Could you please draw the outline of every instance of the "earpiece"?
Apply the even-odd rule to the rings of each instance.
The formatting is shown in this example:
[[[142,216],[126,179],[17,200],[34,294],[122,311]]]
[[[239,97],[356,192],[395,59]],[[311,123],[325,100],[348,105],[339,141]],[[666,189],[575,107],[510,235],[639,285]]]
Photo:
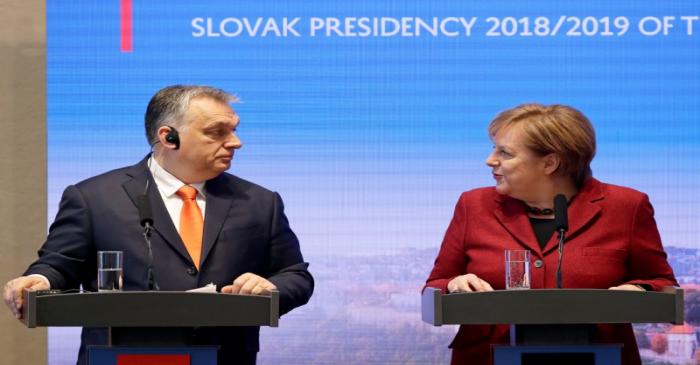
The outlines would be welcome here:
[[[166,142],[170,143],[175,145],[176,150],[180,148],[180,141],[178,132],[174,127],[170,126],[169,125],[170,130],[168,133],[165,137]]]

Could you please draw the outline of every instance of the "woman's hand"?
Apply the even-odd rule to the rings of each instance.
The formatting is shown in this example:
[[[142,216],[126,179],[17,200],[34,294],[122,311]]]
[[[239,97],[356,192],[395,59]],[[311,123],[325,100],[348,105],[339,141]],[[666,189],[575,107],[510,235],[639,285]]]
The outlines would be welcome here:
[[[637,291],[646,291],[645,289],[638,285],[628,284],[623,284],[623,285],[611,287],[608,289],[613,290],[618,290]]]
[[[449,293],[460,292],[473,292],[492,291],[494,290],[489,283],[475,275],[470,273],[465,275],[458,276],[453,279],[448,283],[447,288]]]

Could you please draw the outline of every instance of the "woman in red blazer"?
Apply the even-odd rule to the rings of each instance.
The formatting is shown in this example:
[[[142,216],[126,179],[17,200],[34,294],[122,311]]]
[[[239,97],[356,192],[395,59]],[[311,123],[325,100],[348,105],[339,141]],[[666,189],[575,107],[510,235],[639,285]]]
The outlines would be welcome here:
[[[553,197],[564,193],[568,202],[569,227],[565,244],[563,288],[607,288],[617,290],[656,290],[677,284],[662,247],[651,204],[645,194],[628,188],[602,183],[592,177],[590,163],[595,153],[595,135],[592,125],[582,113],[568,106],[527,104],[502,112],[490,124],[488,130],[495,147],[486,160],[496,182],[496,186],[467,191],[461,195],[426,286],[438,288],[445,292],[502,290],[505,286],[504,271],[504,251],[510,249],[528,249],[531,253],[531,288],[554,288],[557,263],[557,236],[554,232]],[[466,325],[461,327],[452,344],[452,364],[492,364],[491,344],[507,344],[509,339],[508,325]],[[605,343],[623,343],[623,365],[636,365],[641,363],[632,329],[629,324],[598,326],[597,341]]]

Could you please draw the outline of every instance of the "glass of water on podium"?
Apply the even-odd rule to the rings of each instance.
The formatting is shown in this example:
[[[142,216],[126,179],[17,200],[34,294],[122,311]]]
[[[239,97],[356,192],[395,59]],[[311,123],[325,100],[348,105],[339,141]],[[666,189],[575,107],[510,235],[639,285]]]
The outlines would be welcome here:
[[[98,283],[98,291],[102,292],[109,291],[121,291],[123,283],[123,251],[98,251],[97,255],[98,271],[98,275],[97,279]]]
[[[507,290],[513,290],[530,289],[530,273],[529,269],[530,257],[530,252],[527,250],[505,250],[505,263],[506,281],[505,286]]]

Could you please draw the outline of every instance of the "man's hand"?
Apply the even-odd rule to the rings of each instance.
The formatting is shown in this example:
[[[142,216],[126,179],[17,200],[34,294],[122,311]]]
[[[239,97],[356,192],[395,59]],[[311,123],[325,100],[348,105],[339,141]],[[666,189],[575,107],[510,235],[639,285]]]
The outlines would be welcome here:
[[[465,275],[458,276],[453,279],[449,282],[447,287],[449,293],[460,292],[469,292],[476,291],[474,292],[490,291],[494,290],[489,283],[475,275],[470,273]]]
[[[234,280],[233,285],[224,286],[221,290],[222,293],[240,294],[265,295],[269,295],[272,290],[277,290],[276,286],[266,279],[253,273],[244,273]]]
[[[21,311],[23,304],[22,291],[26,288],[33,290],[47,290],[49,287],[44,279],[37,276],[22,276],[9,281],[5,284],[3,296],[5,302],[17,319],[21,319],[22,315]]]

